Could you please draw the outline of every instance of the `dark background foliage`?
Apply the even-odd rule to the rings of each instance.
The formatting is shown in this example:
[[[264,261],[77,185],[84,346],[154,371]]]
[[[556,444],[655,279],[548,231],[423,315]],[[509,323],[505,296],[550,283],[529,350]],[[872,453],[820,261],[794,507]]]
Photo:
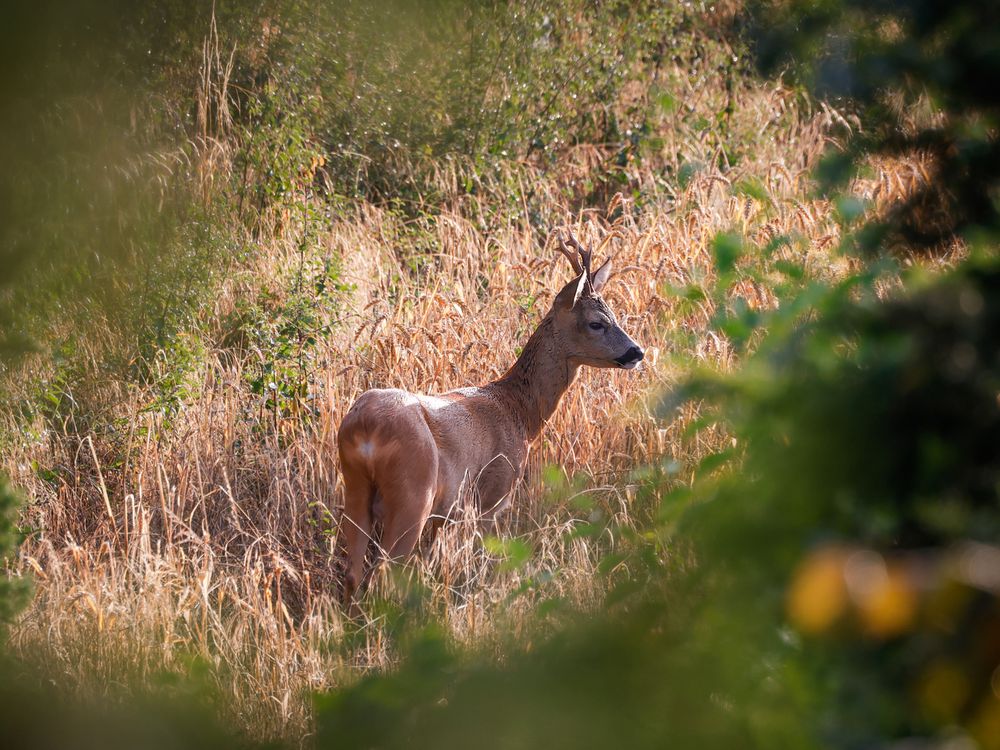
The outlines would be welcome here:
[[[798,75],[819,96],[847,104],[861,115],[862,130],[849,138],[846,149],[837,149],[820,176],[840,185],[866,155],[923,152],[933,155],[935,171],[929,184],[882,226],[863,235],[862,240],[873,252],[895,238],[910,248],[932,247],[957,233],[968,236],[980,231],[992,233],[998,229],[998,181],[1000,158],[996,136],[1000,108],[993,80],[1000,63],[1000,18],[995,4],[974,2],[944,3],[921,0],[881,3],[808,0],[774,13],[770,2],[751,4],[741,20],[751,28],[759,68],[768,74],[787,69]]]

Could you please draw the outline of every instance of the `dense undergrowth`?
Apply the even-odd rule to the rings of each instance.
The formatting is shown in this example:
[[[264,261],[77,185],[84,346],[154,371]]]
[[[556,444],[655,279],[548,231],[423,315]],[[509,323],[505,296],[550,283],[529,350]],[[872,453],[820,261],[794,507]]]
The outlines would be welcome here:
[[[82,705],[63,725],[24,731],[24,745],[61,742],[65,730],[127,745],[309,744],[382,747],[418,744],[512,746],[854,746],[913,736],[994,744],[997,592],[996,422],[995,276],[988,211],[960,212],[935,186],[996,145],[990,102],[934,99],[933,83],[903,106],[880,90],[822,93],[753,67],[792,45],[785,25],[749,34],[762,11],[727,4],[399,2],[377,4],[288,2],[89,8],[11,44],[12,103],[4,118],[7,208],[0,281],[2,466],[26,500],[15,521],[23,542],[0,541],[11,575],[0,592],[7,628],[9,695],[28,685]],[[563,226],[616,259],[607,301],[648,353],[640,373],[584,372],[544,431],[510,513],[495,531],[460,517],[408,568],[382,571],[355,622],[339,610],[336,544],[341,491],[334,439],[342,415],[362,390],[381,385],[434,393],[500,376],[569,274],[549,240]],[[35,715],[33,691],[2,709]],[[165,701],[173,707],[146,724],[132,718]],[[78,52],[71,67],[51,63],[53,48]],[[918,75],[900,55],[900,81]],[[30,115],[32,132],[7,127]],[[866,44],[889,45],[875,27]]]

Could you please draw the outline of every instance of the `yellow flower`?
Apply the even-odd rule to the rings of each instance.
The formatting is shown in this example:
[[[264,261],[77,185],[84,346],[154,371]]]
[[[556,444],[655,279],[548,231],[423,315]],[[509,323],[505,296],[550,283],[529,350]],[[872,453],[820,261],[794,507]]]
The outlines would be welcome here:
[[[799,565],[788,590],[786,604],[789,621],[801,632],[808,634],[820,634],[831,628],[846,610],[848,602],[847,589],[843,572],[847,552],[840,548],[825,548],[812,553]]]

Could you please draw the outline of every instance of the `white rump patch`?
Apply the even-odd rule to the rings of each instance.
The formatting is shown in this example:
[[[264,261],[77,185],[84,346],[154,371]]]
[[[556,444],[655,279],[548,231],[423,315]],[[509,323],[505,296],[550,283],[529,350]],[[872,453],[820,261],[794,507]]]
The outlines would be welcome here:
[[[360,454],[365,458],[370,460],[373,457],[375,449],[373,443],[369,440],[365,440],[360,443],[357,448]]]

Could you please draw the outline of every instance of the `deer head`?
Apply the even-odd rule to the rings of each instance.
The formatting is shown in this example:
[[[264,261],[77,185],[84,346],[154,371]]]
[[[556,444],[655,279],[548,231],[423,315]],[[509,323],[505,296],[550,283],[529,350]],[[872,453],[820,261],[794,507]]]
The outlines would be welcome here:
[[[573,365],[587,365],[595,367],[633,369],[644,358],[643,350],[619,325],[615,315],[599,295],[611,274],[610,258],[594,272],[591,271],[591,254],[570,232],[566,240],[560,232],[558,239],[560,252],[568,258],[577,276],[563,287],[556,297],[550,314],[567,360]]]

